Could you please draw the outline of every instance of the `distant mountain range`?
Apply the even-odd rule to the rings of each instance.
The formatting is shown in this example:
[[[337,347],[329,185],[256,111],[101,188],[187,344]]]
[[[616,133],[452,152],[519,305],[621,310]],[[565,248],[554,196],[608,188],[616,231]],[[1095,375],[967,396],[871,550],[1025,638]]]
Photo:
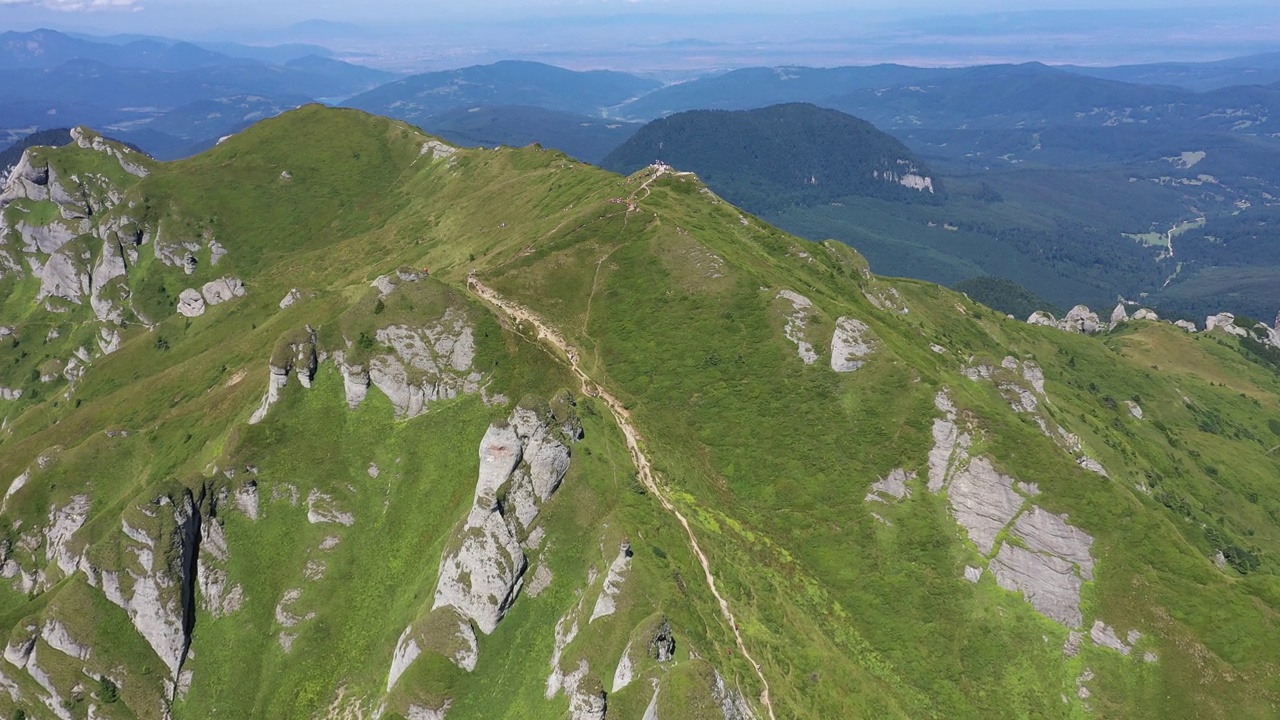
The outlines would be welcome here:
[[[536,62],[506,61],[487,65],[417,75],[392,82],[349,99],[344,105],[381,115],[417,122],[454,109],[490,105],[521,105],[587,115],[600,115],[602,110],[642,96],[663,87],[661,82],[623,73],[607,71],[576,72]]]
[[[193,44],[154,38],[87,39],[47,30],[0,35],[0,131],[12,138],[49,125],[86,124],[109,129],[115,136],[134,141],[159,158],[181,157],[208,146],[207,141],[238,130],[255,121],[317,99],[335,101],[394,79],[396,75],[313,54],[295,57],[306,46],[295,46],[276,51],[224,44],[221,49],[278,60],[274,62],[229,54]]]
[[[522,147],[536,142],[561,151],[584,162],[599,164],[605,156],[633,135],[643,124],[623,122],[530,106],[479,106],[469,108],[457,107],[423,119],[419,124],[426,131],[459,145],[493,147],[503,145]]]

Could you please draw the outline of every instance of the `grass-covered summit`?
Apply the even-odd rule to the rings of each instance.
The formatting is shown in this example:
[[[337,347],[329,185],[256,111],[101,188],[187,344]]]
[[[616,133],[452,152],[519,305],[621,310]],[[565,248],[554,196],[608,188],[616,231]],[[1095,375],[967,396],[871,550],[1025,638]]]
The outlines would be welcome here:
[[[696,110],[684,112],[651,122],[603,159],[601,166],[627,175],[658,160],[697,173],[729,201],[764,212],[776,212],[792,206],[822,205],[855,197],[869,197],[902,202],[939,202],[944,194],[940,180],[902,143],[859,118],[806,103],[790,103],[753,110]]]
[[[1272,717],[1278,697],[1280,375],[1265,344],[1219,331],[1192,335],[1164,322],[1132,321],[1094,337],[1016,322],[935,284],[878,278],[848,246],[799,240],[737,210],[679,167],[618,176],[539,149],[457,150],[405,124],[350,111],[308,107],[262,123],[189,161],[158,165],[83,130],[68,148],[30,150],[0,196],[0,482],[8,483],[0,513],[0,623],[8,634],[0,674],[0,710],[32,717],[772,718],[883,717]]]

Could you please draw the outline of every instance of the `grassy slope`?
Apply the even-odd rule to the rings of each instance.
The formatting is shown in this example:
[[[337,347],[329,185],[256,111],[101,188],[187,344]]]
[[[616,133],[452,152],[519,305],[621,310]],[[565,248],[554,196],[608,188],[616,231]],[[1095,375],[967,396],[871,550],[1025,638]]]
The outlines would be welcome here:
[[[377,697],[398,634],[431,597],[440,551],[470,500],[479,436],[507,411],[462,398],[402,424],[376,390],[357,413],[346,411],[337,372],[325,364],[311,392],[292,384],[262,426],[242,425],[262,393],[266,359],[277,338],[310,322],[325,336],[344,313],[370,304],[367,282],[399,265],[430,266],[441,283],[458,289],[473,266],[495,288],[544,314],[581,347],[587,367],[630,405],[658,469],[695,523],[747,639],[772,683],[779,717],[1034,717],[1083,715],[1075,681],[1086,666],[1096,673],[1090,704],[1102,714],[1130,717],[1267,717],[1275,701],[1280,496],[1269,419],[1280,418],[1280,380],[1214,337],[1193,337],[1160,325],[1136,325],[1101,340],[1016,324],[931,284],[897,280],[913,311],[904,318],[873,309],[863,297],[862,260],[843,247],[799,241],[719,203],[692,178],[663,178],[634,215],[605,200],[632,194],[638,183],[534,150],[466,151],[451,164],[418,157],[419,138],[411,128],[353,113],[307,108],[263,124],[199,158],[165,167],[138,188],[154,215],[209,225],[232,254],[192,279],[147,270],[134,279],[137,301],[155,303],[157,285],[196,284],[229,271],[246,279],[250,295],[192,321],[170,316],[152,333],[134,329],[120,353],[98,362],[70,399],[25,400],[0,444],[0,477],[14,477],[43,449],[61,445],[64,454],[10,515],[35,514],[92,482],[95,516],[85,533],[100,540],[116,530],[120,510],[170,480],[219,487],[209,464],[259,466],[265,515],[257,524],[227,512],[232,579],[246,586],[246,609],[227,618],[197,617],[191,693],[174,709],[178,717],[250,716],[313,717],[332,705],[341,686],[349,697]],[[475,674],[420,660],[398,690],[398,699],[455,697],[450,717],[561,717],[565,701],[542,701],[555,621],[571,607],[591,565],[603,570],[626,532],[636,554],[619,616],[592,624],[565,657],[585,656],[606,685],[630,631],[658,611],[670,615],[683,653],[693,648],[751,696],[755,690],[675,525],[635,483],[617,430],[586,400],[580,409],[588,431],[564,488],[544,511],[556,581],[544,596],[523,598],[482,649]],[[986,578],[974,587],[960,577],[975,556],[944,504],[921,487],[902,506],[873,508],[895,524],[881,525],[862,499],[872,481],[894,467],[924,468],[936,391],[944,386],[974,416],[1002,470],[1042,487],[1039,502],[1097,537],[1098,581],[1086,586],[1086,617],[1144,631],[1155,665],[1090,648],[1069,661],[1060,652],[1065,631]],[[1114,481],[1086,473],[992,391],[957,374],[972,355],[997,361],[1008,354],[1034,358],[1044,367],[1054,414],[1112,470]],[[782,333],[778,287],[802,291],[822,309],[809,334],[823,350],[837,316],[852,314],[871,325],[884,347],[866,368],[848,376],[801,364]],[[489,337],[480,352],[506,395],[549,394],[571,382],[553,358],[468,304]],[[286,484],[332,493],[360,519],[351,529],[308,525],[303,509],[267,499]],[[1259,552],[1263,566],[1249,576],[1214,568],[1206,525]],[[315,611],[288,655],[279,646],[274,604],[294,586],[305,590],[292,612]],[[683,661],[664,681],[666,710],[699,705],[674,701],[706,684],[700,665]],[[74,580],[33,599],[0,592],[7,625],[73,593]],[[610,696],[611,716],[636,717],[648,701],[647,683]],[[142,668],[150,649],[122,639],[123,662]],[[315,296],[283,313],[275,303],[292,286]],[[1148,414],[1143,422],[1107,402],[1137,396]],[[306,562],[328,563],[323,581],[303,581]],[[103,632],[127,633],[106,607]],[[330,533],[343,540],[329,555],[316,549]],[[130,428],[129,438],[106,438],[108,427]],[[384,470],[375,481],[364,470],[372,460]]]

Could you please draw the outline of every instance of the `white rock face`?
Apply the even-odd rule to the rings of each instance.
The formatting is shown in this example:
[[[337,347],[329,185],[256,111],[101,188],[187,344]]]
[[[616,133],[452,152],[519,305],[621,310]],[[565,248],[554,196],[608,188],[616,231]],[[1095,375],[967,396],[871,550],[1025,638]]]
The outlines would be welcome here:
[[[964,572],[965,579],[975,584],[979,582],[984,571],[983,568],[979,567],[966,566]]]
[[[153,649],[175,679],[186,654],[189,642],[185,629],[186,611],[183,605],[181,588],[191,580],[185,576],[186,561],[196,550],[198,515],[192,497],[185,493],[176,503],[166,496],[140,510],[164,523],[170,523],[178,552],[176,558],[170,554],[175,548],[158,546],[159,539],[123,520],[122,529],[128,540],[125,546],[142,572],[101,570],[97,581],[107,598],[126,612],[137,630]],[[121,571],[131,577],[131,589],[119,582]]]
[[[1020,516],[1014,526],[1014,534],[1024,541],[1028,548],[1035,551],[1055,555],[1076,564],[1084,580],[1092,580],[1094,561],[1090,553],[1093,538],[1086,533],[1068,524],[1064,516],[1058,516],[1043,510],[1037,506],[1033,506],[1030,511]]]
[[[712,698],[719,706],[725,720],[755,720],[755,716],[746,702],[741,693],[728,687],[722,675],[716,670],[714,676],[714,684],[712,690]]]
[[[1110,326],[1114,328],[1130,319],[1123,303],[1119,303],[1116,307],[1112,314],[1110,322]]]
[[[280,309],[286,309],[292,306],[301,299],[302,295],[298,289],[294,288],[289,291],[279,304]]]
[[[1144,320],[1149,321],[1158,321],[1159,317],[1157,313],[1149,309],[1143,308],[1133,314],[1132,319],[1138,321]]]
[[[227,571],[225,566],[230,558],[230,552],[222,525],[214,517],[204,517],[201,524],[201,540],[197,562],[197,578],[202,607],[216,618],[234,613],[242,607],[244,600],[244,589],[238,584],[230,585]]]
[[[278,402],[282,390],[287,386],[288,376],[287,369],[270,366],[268,389],[259,407],[255,411],[248,421],[250,425],[258,424],[265,419],[271,407]]]
[[[1126,656],[1132,652],[1132,648],[1118,637],[1114,629],[1108,626],[1100,620],[1095,620],[1090,630],[1090,637],[1097,645],[1115,650]]]
[[[611,565],[588,623],[593,622],[598,618],[612,615],[616,610],[616,597],[621,592],[623,583],[630,566],[632,555],[630,544],[624,541],[617,556]]]
[[[910,495],[910,489],[907,484],[916,478],[916,472],[908,472],[900,467],[891,471],[883,478],[872,484],[871,491],[864,499],[869,502],[873,501],[886,502],[890,499],[901,500]]]
[[[957,521],[966,529],[971,539],[984,555],[989,555],[994,548],[996,536],[1014,517],[1025,500],[1013,490],[1013,479],[998,472],[986,457],[978,457],[970,461],[968,466],[956,473],[949,486],[948,497]]]
[[[1174,325],[1190,333],[1195,333],[1199,330],[1197,327],[1192,321],[1182,320],[1174,321]]]
[[[183,316],[191,318],[203,315],[206,309],[206,303],[204,298],[198,290],[188,288],[182,291],[179,295],[177,307],[177,312]]]
[[[935,399],[935,405],[943,414],[942,418],[935,419],[932,429],[934,444],[929,454],[929,473],[928,490],[934,493],[940,492],[950,478],[955,468],[961,466],[968,458],[968,449],[972,441],[968,433],[962,431],[957,424],[956,409],[945,392],[940,392]]]
[[[386,685],[387,692],[392,691],[399,679],[417,657],[421,655],[421,650],[416,640],[412,636],[412,627],[405,629],[398,641],[394,653]]]
[[[41,633],[41,637],[50,647],[78,660],[85,661],[90,658],[90,648],[79,644],[70,634],[66,627],[57,620],[51,620],[46,623]]]
[[[347,364],[344,353],[340,351],[334,354],[335,361],[343,378],[345,396],[349,409],[356,410],[366,399],[371,382],[369,374],[365,367],[360,364]]]
[[[442,706],[438,708],[430,708],[417,705],[410,705],[407,712],[407,720],[445,720],[449,709],[452,704],[452,700],[446,700]]]
[[[834,372],[854,372],[864,366],[868,357],[875,351],[876,345],[869,327],[860,321],[851,317],[842,317],[838,319],[832,342],[831,368]]]
[[[212,306],[221,304],[246,295],[246,288],[240,279],[228,276],[206,283],[201,290],[201,294],[208,305]]]
[[[1005,543],[990,567],[999,585],[1006,590],[1022,592],[1024,596],[1040,613],[1070,628],[1081,626],[1080,593],[1083,583],[1071,562],[1057,557],[1028,551]]]
[[[620,659],[614,675],[612,687],[612,692],[616,693],[624,688],[634,680],[635,666],[630,656],[632,648],[630,641],[624,650]]]
[[[497,490],[511,475],[523,455],[519,439],[512,427],[499,428],[495,426],[490,428],[480,446],[481,467],[473,507],[463,528],[461,547],[443,559],[432,610],[449,605],[475,622],[481,632],[490,635],[514,600],[517,586],[528,564],[511,522],[502,516],[497,499]]]
[[[30,659],[35,648],[36,642],[39,638],[38,628],[34,625],[28,625],[24,628],[25,634],[18,636],[16,629],[4,651],[4,659],[17,668],[25,668]]]
[[[478,642],[472,626],[487,635],[493,632],[520,593],[528,565],[522,541],[532,538],[528,523],[518,524],[511,512],[511,501],[504,506],[498,499],[498,491],[507,485],[509,501],[522,486],[536,518],[538,504],[547,501],[562,481],[568,466],[568,449],[548,432],[553,418],[519,407],[505,423],[492,424],[479,444],[480,467],[472,506],[450,549],[442,556],[432,612],[446,610],[457,614],[459,628],[447,644],[463,648],[450,659],[467,671],[473,670],[478,659]],[[545,569],[545,579],[533,578],[539,593],[550,583],[550,571]]]
[[[69,576],[76,570],[80,562],[80,556],[71,550],[70,546],[73,536],[87,521],[90,508],[90,498],[86,495],[76,495],[66,507],[52,509],[49,518],[49,525],[45,531],[48,560],[60,569],[64,577]]]
[[[807,341],[805,331],[812,303],[809,299],[789,289],[783,289],[778,292],[777,297],[788,301],[792,306],[793,312],[788,318],[784,331],[785,336],[797,345],[797,351],[801,360],[808,365],[816,363],[818,356],[812,344]]]
[[[379,344],[393,348],[394,354],[376,356],[371,360],[368,373],[371,383],[389,397],[399,418],[409,419],[427,412],[432,402],[454,398],[464,393],[477,393],[481,391],[482,374],[472,371],[475,355],[473,331],[464,314],[451,308],[437,324],[419,328],[396,326],[379,329],[376,334]]]

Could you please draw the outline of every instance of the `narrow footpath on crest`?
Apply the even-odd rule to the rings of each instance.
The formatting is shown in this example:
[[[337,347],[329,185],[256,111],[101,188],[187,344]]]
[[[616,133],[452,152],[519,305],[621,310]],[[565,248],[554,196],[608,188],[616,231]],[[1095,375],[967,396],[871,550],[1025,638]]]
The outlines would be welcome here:
[[[668,498],[641,447],[641,437],[631,421],[630,413],[618,399],[593,380],[579,365],[580,354],[563,337],[529,309],[505,299],[499,293],[483,284],[472,273],[467,282],[468,288],[516,323],[527,323],[535,329],[536,336],[560,350],[568,359],[572,370],[581,382],[584,394],[605,401],[623,433],[634,463],[644,486],[656,497],[663,508],[674,516],[686,532],[691,548],[701,564],[707,584],[732,632],[740,653],[748,662],[761,683],[760,703],[767,710],[770,720],[776,720],[771,702],[769,686],[760,666],[748,650],[735,617],[728,602],[720,593],[709,561],[687,519]]]

